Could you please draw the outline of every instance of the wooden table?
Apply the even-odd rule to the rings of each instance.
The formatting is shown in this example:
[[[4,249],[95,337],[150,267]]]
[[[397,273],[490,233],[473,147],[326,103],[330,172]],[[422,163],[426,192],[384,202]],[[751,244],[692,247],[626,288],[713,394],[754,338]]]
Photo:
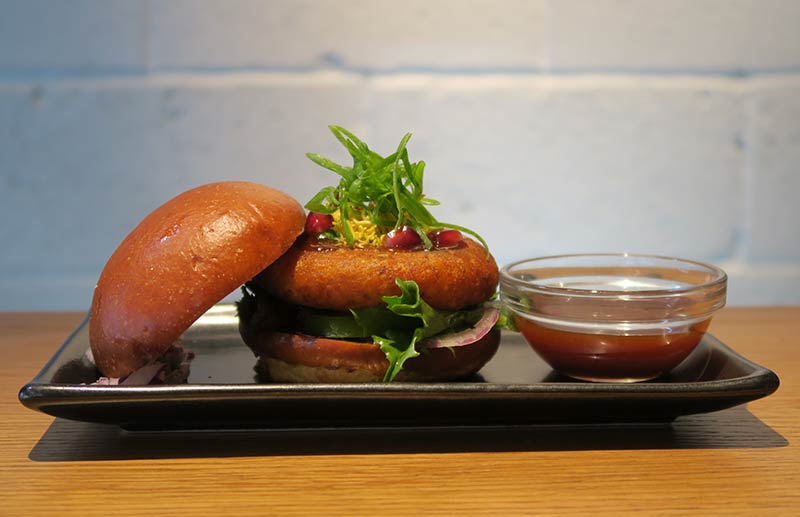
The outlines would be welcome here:
[[[796,308],[727,308],[715,320],[710,331],[745,356],[774,370],[783,381],[777,393],[744,407],[678,419],[672,426],[536,428],[483,431],[440,430],[291,432],[280,431],[145,433],[127,433],[114,427],[55,419],[24,408],[17,400],[18,389],[33,376],[80,320],[80,313],[0,314],[0,515],[114,515],[347,515],[428,514],[441,515],[507,515],[540,514],[610,515],[630,512],[649,514],[800,515],[800,309]]]

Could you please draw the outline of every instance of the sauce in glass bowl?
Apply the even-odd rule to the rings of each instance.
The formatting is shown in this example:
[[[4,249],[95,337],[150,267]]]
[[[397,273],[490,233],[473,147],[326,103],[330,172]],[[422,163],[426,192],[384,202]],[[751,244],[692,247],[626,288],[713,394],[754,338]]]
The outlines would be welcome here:
[[[667,257],[624,254],[597,254],[593,255],[567,255],[524,260],[502,267],[500,285],[501,299],[512,311],[516,326],[534,350],[556,371],[577,379],[605,382],[636,382],[655,378],[672,370],[692,352],[708,329],[713,313],[725,304],[727,276],[721,269],[703,263]]]

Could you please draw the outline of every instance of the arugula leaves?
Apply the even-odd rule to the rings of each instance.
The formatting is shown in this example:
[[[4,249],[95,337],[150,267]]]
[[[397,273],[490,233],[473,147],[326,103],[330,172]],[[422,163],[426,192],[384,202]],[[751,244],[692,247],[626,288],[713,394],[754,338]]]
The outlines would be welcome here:
[[[417,282],[395,279],[396,283],[401,290],[401,294],[397,296],[384,296],[383,301],[387,304],[386,308],[377,309],[373,308],[351,310],[358,324],[371,334],[374,343],[379,346],[390,363],[383,380],[390,383],[402,369],[405,361],[420,354],[415,347],[416,343],[440,333],[452,327],[454,323],[454,312],[437,310],[428,305],[420,296]],[[388,311],[392,314],[400,317],[409,323],[386,327],[387,317],[379,317],[380,311]]]
[[[439,221],[430,213],[426,206],[439,205],[438,201],[426,197],[423,191],[425,161],[411,162],[408,155],[407,146],[412,134],[406,132],[395,152],[385,157],[373,151],[351,132],[339,126],[328,126],[335,137],[347,150],[353,159],[352,167],[343,166],[314,153],[307,153],[307,157],[317,164],[339,175],[340,179],[338,186],[329,186],[322,189],[306,203],[305,208],[312,211],[327,214],[339,213],[343,238],[349,246],[353,246],[356,240],[349,220],[356,219],[367,219],[377,226],[383,234],[405,225],[412,227],[420,236],[426,249],[434,247],[427,235],[430,231],[448,228],[458,230],[474,237],[488,250],[488,246],[482,237],[468,228]]]

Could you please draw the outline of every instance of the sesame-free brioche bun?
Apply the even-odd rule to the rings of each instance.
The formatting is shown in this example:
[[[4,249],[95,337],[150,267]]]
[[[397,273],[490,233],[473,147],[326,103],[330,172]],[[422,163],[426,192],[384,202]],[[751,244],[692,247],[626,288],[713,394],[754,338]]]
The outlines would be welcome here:
[[[106,377],[123,377],[157,358],[198,318],[216,303],[256,275],[289,249],[304,227],[306,213],[296,200],[284,193],[257,183],[230,181],[203,185],[178,195],[153,211],[125,238],[109,259],[99,278],[94,293],[90,316],[90,345],[97,367]]]

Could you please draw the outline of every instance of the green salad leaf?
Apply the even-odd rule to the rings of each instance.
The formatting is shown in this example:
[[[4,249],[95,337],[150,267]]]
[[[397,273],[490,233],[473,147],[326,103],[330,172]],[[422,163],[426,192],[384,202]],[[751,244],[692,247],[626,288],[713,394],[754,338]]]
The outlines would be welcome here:
[[[405,361],[420,354],[415,347],[416,343],[443,332],[453,326],[453,312],[435,310],[420,297],[419,288],[416,282],[396,279],[396,283],[401,290],[401,294],[397,296],[384,296],[383,301],[388,305],[384,309],[411,322],[411,325],[393,325],[389,328],[368,309],[359,309],[351,311],[359,324],[372,333],[373,342],[381,348],[390,363],[384,377],[384,381],[392,381],[402,369]]]
[[[406,148],[411,136],[410,132],[404,135],[394,153],[384,157],[370,149],[365,143],[349,131],[339,126],[328,127],[353,158],[353,166],[346,167],[314,153],[308,153],[307,157],[317,164],[337,174],[340,178],[338,185],[323,188],[306,203],[305,208],[311,211],[326,214],[338,213],[341,221],[341,237],[348,245],[353,246],[355,239],[350,221],[354,219],[367,219],[377,226],[382,234],[405,225],[413,228],[419,235],[426,249],[434,247],[427,235],[430,231],[448,228],[458,230],[474,237],[488,250],[488,246],[482,237],[470,229],[457,225],[438,221],[426,207],[440,204],[436,200],[426,197],[423,191],[425,161],[411,162]]]

